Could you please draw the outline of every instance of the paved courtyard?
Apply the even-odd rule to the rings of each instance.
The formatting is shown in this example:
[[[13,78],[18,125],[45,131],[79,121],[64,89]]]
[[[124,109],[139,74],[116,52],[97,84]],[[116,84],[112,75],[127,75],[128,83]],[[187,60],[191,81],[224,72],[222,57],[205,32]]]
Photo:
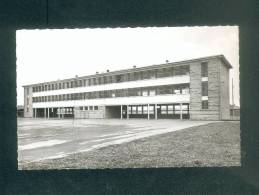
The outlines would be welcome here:
[[[18,121],[18,159],[19,163],[27,163],[49,159],[53,159],[65,157],[71,154],[90,151],[96,149],[111,145],[119,144],[132,141],[138,139],[151,136],[179,130],[187,128],[211,123],[208,121],[172,120],[159,120],[133,119],[129,120],[111,119],[98,119],[94,120],[84,119],[66,119],[62,120],[58,119],[32,119],[20,118]]]

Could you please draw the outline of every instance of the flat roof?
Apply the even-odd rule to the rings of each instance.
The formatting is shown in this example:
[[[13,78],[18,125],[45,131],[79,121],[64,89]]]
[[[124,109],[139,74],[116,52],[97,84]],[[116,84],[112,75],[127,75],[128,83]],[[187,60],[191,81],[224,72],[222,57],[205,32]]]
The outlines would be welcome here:
[[[213,55],[215,56],[210,56],[192,59],[190,60],[186,60],[175,62],[171,62],[160,64],[153,65],[133,68],[118,70],[112,71],[110,72],[100,73],[84,76],[70,78],[44,82],[34,84],[24,85],[22,86],[24,87],[37,85],[49,83],[57,83],[66,81],[71,81],[77,79],[82,79],[96,77],[103,76],[107,76],[117,74],[125,73],[130,72],[141,71],[150,69],[163,68],[167,67],[180,65],[194,62],[199,61],[204,61],[213,59],[217,58],[221,59],[221,60],[226,67],[230,69],[231,68],[233,68],[231,64],[229,62],[225,57],[224,55]]]

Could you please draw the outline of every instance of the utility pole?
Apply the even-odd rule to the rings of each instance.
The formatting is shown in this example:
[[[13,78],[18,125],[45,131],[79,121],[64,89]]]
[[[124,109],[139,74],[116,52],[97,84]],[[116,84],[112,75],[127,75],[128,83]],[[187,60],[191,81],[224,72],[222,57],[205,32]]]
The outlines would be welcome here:
[[[234,107],[235,102],[234,104],[234,86],[233,77],[232,80],[232,104]]]

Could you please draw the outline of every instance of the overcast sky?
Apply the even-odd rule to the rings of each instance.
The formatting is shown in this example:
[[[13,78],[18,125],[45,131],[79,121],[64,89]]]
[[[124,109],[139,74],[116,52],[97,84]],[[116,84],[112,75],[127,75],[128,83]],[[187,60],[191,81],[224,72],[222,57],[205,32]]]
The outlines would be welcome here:
[[[232,77],[234,80],[234,100],[235,104],[239,105],[239,51],[238,26],[219,26],[217,27],[188,27],[136,28],[74,29],[50,30],[19,30],[16,32],[17,48],[17,101],[18,105],[23,105],[23,90],[22,85],[24,85],[73,77],[76,75],[83,76],[91,74],[95,74],[96,71],[103,72],[109,69],[110,71],[131,68],[134,64],[138,67],[163,63],[167,60],[173,62],[214,55],[223,54],[234,68],[230,71],[230,85]]]

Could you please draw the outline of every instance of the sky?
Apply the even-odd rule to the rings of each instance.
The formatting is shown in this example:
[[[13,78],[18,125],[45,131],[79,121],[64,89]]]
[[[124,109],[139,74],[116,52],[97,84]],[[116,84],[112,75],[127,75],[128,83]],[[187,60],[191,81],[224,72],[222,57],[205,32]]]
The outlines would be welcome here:
[[[239,106],[239,41],[238,26],[219,26],[211,27],[206,26],[202,27],[159,27],[137,28],[111,28],[77,29],[16,30],[16,37],[17,77],[17,105],[23,105],[23,85],[31,84],[75,77],[76,75],[81,76],[104,72],[108,69],[111,71],[132,68],[134,65],[138,67],[165,63],[167,59],[170,62],[174,62],[196,58],[222,54],[226,57],[233,67],[230,71],[230,89],[232,85],[232,77],[234,82],[234,103]],[[232,103],[232,91],[230,90],[230,103]]]

